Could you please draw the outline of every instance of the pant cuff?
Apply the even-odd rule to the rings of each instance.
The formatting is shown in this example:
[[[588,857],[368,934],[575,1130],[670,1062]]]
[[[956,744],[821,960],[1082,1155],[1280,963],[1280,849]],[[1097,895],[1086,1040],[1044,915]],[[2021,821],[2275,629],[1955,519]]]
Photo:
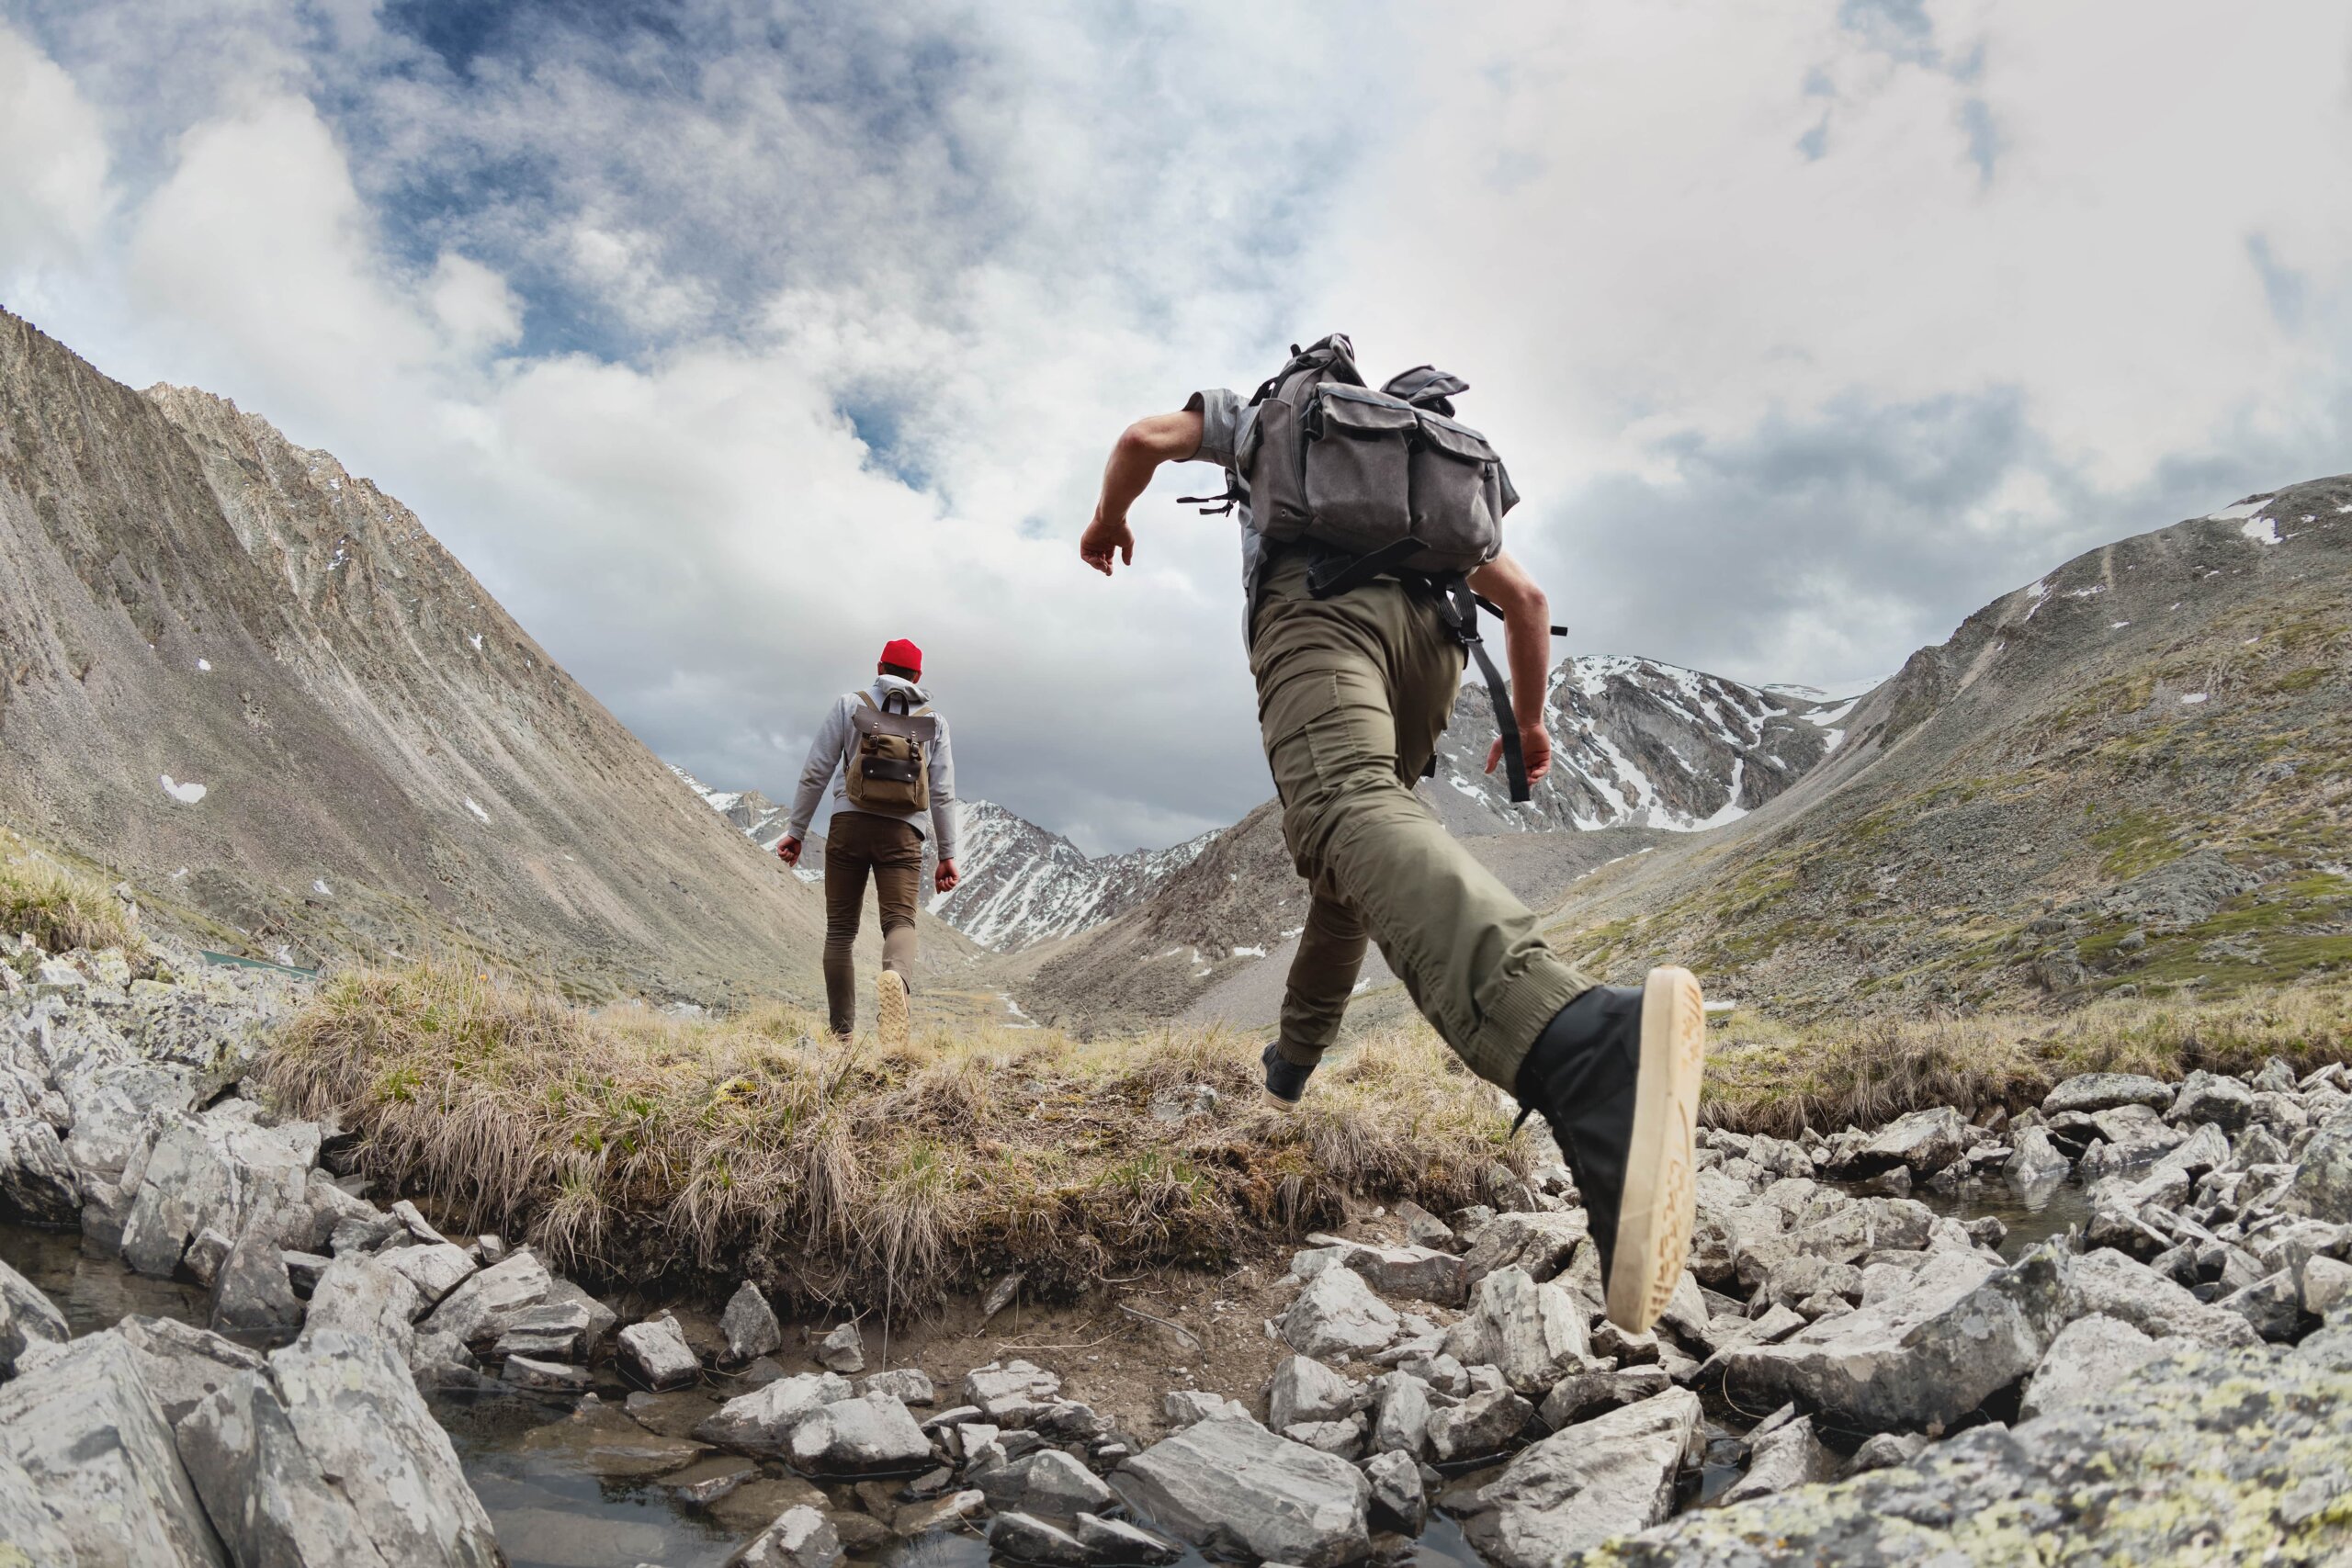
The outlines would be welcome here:
[[[1514,1092],[1518,1073],[1533,1041],[1558,1012],[1596,983],[1577,969],[1549,953],[1535,954],[1496,1007],[1489,1010],[1476,1035],[1461,1050],[1464,1061],[1479,1077],[1509,1092]]]
[[[1299,1043],[1283,1037],[1278,1037],[1275,1043],[1276,1053],[1281,1059],[1292,1066],[1311,1069],[1318,1065],[1325,1047]]]

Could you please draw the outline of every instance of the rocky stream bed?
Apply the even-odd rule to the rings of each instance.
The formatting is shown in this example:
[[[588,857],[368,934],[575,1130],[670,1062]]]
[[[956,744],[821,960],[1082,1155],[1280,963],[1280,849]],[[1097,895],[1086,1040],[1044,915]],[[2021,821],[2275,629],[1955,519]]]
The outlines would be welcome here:
[[[1570,1562],[2340,1562],[2352,1549],[2352,1078],[2344,1071],[2070,1078],[2034,1111],[1974,1125],[1949,1108],[1804,1141],[1707,1134],[1692,1268],[1657,1330],[1631,1337],[1600,1319],[1596,1258],[1566,1171],[1549,1166],[1487,1207],[1440,1217],[1408,1205],[1307,1239],[1263,1296],[1268,1375],[1234,1387],[1172,1386],[1152,1410],[1098,1395],[1102,1357],[1010,1359],[923,1371],[851,1323],[785,1324],[751,1280],[719,1302],[622,1311],[496,1236],[447,1236],[411,1203],[366,1190],[337,1129],[277,1118],[241,1085],[300,983],[167,954],[141,976],[118,953],[44,955],[24,946],[0,964],[0,1564],[714,1565],[1021,1562],[1084,1568],[1216,1559],[1329,1568],[1370,1559],[1542,1568]]]

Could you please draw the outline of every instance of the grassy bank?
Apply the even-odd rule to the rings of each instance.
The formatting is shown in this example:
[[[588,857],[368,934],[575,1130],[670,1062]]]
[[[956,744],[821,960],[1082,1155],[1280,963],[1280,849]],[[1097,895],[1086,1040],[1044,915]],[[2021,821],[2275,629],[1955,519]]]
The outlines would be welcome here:
[[[2190,997],[2106,998],[2061,1016],[1990,1012],[1947,1018],[1875,1017],[1792,1025],[1742,1011],[1713,1029],[1704,1120],[1733,1130],[1791,1136],[1806,1126],[1826,1133],[1851,1125],[1872,1126],[1927,1105],[1954,1105],[1972,1115],[1996,1106],[2014,1111],[2036,1102],[2061,1078],[2088,1071],[2140,1072],[2171,1081],[2195,1069],[2246,1074],[2275,1055],[2301,1071],[2352,1057],[2352,983],[2321,980],[2294,987],[2201,1000]]]
[[[76,949],[119,948],[135,959],[144,954],[147,946],[131,912],[103,883],[33,849],[15,833],[0,826],[0,936],[12,940],[28,931],[40,946],[51,953]]]
[[[1257,1040],[1220,1031],[1176,1030],[1136,1041],[1080,1044],[1052,1031],[976,1029],[921,1040],[903,1054],[831,1044],[814,1016],[779,1008],[723,1020],[676,1020],[633,1009],[594,1012],[459,971],[419,968],[342,976],[282,1034],[265,1068],[269,1089],[306,1115],[333,1115],[363,1137],[362,1166],[371,1177],[435,1205],[458,1224],[533,1241],[557,1267],[604,1279],[721,1284],[750,1274],[800,1300],[906,1306],[1017,1266],[1047,1291],[1170,1261],[1216,1265],[1250,1241],[1301,1232],[1339,1216],[1343,1194],[1414,1199],[1438,1211],[1483,1199],[1488,1168],[1526,1159],[1496,1096],[1464,1072],[1425,1030],[1398,1031],[1318,1075],[1305,1110],[1285,1118],[1258,1109]],[[1156,1096],[1182,1101],[1195,1084],[1216,1090],[1214,1107],[1178,1121],[1153,1114]]]

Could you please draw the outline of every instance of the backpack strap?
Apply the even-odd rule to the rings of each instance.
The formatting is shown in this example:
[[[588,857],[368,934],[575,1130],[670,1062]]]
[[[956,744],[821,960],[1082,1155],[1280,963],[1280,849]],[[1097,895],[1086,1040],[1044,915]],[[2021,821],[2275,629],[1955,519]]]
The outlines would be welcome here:
[[[1526,803],[1532,797],[1524,756],[1511,706],[1508,683],[1487,651],[1476,626],[1480,600],[1469,588],[1465,576],[1457,573],[1430,580],[1440,615],[1477,663],[1490,696],[1501,742],[1511,802]]]

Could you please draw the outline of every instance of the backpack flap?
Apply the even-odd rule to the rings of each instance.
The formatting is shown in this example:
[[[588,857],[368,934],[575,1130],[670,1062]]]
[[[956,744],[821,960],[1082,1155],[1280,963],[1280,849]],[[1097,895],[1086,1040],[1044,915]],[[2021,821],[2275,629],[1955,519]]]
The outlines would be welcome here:
[[[1304,412],[1304,491],[1312,520],[1308,536],[1340,550],[1357,555],[1380,548],[1410,533],[1410,476],[1413,444],[1420,416],[1408,404],[1370,390],[1327,383],[1314,389]]]

